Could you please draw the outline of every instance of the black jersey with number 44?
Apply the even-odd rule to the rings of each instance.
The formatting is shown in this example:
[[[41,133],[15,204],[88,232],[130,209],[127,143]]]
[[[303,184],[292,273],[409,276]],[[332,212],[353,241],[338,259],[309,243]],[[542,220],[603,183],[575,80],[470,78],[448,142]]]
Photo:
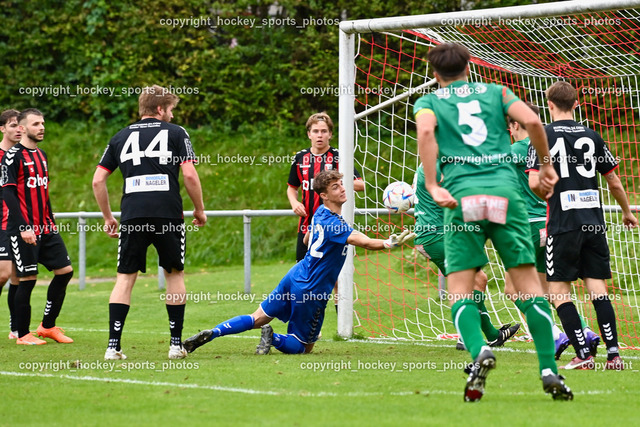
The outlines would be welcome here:
[[[617,167],[617,162],[600,135],[596,132],[573,120],[561,120],[548,124],[545,128],[549,144],[550,155],[559,178],[552,196],[548,201],[547,232],[551,235],[581,229],[582,225],[604,225],[604,220],[599,188],[597,172],[603,175],[610,173]],[[534,149],[530,145],[526,172],[539,170],[539,161]]]
[[[197,162],[188,133],[180,126],[149,117],[124,128],[111,139],[98,166],[112,172],[119,167],[124,179],[121,206],[121,221],[136,218],[148,217],[165,218],[183,218],[182,199],[180,193],[179,179],[180,165],[186,162]]]

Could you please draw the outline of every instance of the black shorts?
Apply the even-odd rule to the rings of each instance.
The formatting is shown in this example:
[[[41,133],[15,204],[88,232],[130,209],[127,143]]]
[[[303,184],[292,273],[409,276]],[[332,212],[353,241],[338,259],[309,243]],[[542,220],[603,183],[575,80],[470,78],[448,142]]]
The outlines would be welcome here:
[[[12,259],[15,265],[18,277],[26,277],[38,274],[38,263],[41,264],[50,271],[60,269],[71,265],[71,263],[66,247],[62,238],[59,233],[50,233],[46,234],[36,235],[36,245],[27,244],[19,235],[9,235]]]
[[[574,230],[568,232],[547,236],[546,247],[546,265],[547,281],[566,282],[574,281],[580,278],[611,279],[610,254],[606,234],[601,232]]]
[[[186,245],[184,219],[154,218],[135,218],[130,220],[124,221],[120,224],[120,234],[118,246],[118,260],[117,273],[128,274],[139,272],[146,272],[146,257],[147,249],[151,243],[155,247],[159,257],[159,265],[169,273],[174,269],[180,271],[184,270],[184,265]]]
[[[10,248],[9,237],[6,231],[0,230],[0,261],[10,261],[12,260]]]

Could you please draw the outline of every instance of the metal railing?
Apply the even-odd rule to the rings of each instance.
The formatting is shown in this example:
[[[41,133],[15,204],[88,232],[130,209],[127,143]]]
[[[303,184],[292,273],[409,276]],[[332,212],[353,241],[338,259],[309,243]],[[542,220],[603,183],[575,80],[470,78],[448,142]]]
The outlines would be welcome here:
[[[244,292],[248,294],[251,290],[251,223],[253,217],[288,216],[297,216],[291,209],[267,210],[230,210],[204,211],[208,218],[215,217],[243,217],[243,235],[244,255],[243,259],[244,269]],[[84,290],[86,285],[86,245],[87,219],[102,219],[102,214],[98,212],[64,212],[55,214],[55,219],[78,219],[78,237],[79,241],[78,262],[79,290]],[[368,214],[376,216],[389,214],[388,209],[359,209],[355,208],[355,215],[363,215]],[[158,283],[159,289],[164,289],[164,276],[162,267],[158,266]],[[604,205],[604,212],[621,212],[621,208],[617,205]],[[194,217],[192,211],[184,211],[184,218]],[[630,209],[635,212],[640,211],[640,206],[633,205]],[[119,218],[121,212],[113,212],[114,217]],[[413,208],[406,213],[413,214]]]
[[[296,216],[292,210],[288,209],[280,210],[230,210],[204,211],[208,218],[215,217],[242,217],[244,225],[243,229],[244,251],[244,293],[250,293],[251,287],[251,222],[253,217],[282,216]],[[79,289],[84,291],[86,284],[86,245],[87,219],[103,219],[101,212],[81,212],[63,212],[54,214],[56,219],[78,219],[78,240],[79,244],[78,253],[78,265]],[[162,267],[158,266],[158,285],[159,289],[164,289],[164,276]],[[184,211],[184,218],[193,217],[193,211]],[[113,212],[114,217],[119,218],[121,212]]]

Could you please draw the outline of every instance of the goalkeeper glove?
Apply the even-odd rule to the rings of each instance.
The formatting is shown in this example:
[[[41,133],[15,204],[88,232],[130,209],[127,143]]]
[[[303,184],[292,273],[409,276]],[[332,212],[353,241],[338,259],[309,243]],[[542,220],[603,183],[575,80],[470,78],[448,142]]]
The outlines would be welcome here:
[[[384,248],[393,248],[401,245],[408,241],[412,240],[416,237],[416,233],[411,233],[408,229],[404,229],[400,235],[392,234],[388,239],[383,241]]]

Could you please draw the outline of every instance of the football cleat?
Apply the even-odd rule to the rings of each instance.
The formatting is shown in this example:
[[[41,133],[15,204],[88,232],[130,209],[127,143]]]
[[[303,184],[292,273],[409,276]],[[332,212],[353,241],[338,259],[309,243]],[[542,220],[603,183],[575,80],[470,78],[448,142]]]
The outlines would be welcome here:
[[[579,357],[575,357],[566,365],[559,368],[559,369],[572,370],[591,370],[595,369],[595,365],[593,356],[590,356],[585,359],[580,359]]]
[[[168,358],[171,359],[183,359],[187,357],[187,352],[182,345],[171,345],[168,354]]]
[[[36,332],[40,337],[53,339],[59,343],[73,343],[73,339],[65,335],[64,334],[64,330],[58,327],[46,328],[43,327],[42,322],[37,328]]]
[[[570,342],[568,336],[563,332],[561,332],[557,340],[555,340],[555,360],[559,360],[561,356],[562,353],[567,349],[570,344]]]
[[[268,324],[261,327],[261,336],[260,341],[256,349],[256,354],[261,355],[265,355],[269,354],[271,348],[273,336],[273,328]]]
[[[465,347],[463,340],[462,342],[462,338],[459,338],[456,344],[456,350],[465,351],[466,349],[466,345]]]
[[[127,356],[121,351],[123,350],[117,350],[114,348],[107,348],[107,349],[104,356],[104,360],[126,360]]]
[[[21,345],[43,345],[47,343],[47,342],[36,337],[31,334],[33,333],[28,333],[28,334],[22,337],[18,337],[16,340],[16,344]]]
[[[499,330],[499,337],[496,339],[488,343],[490,347],[498,347],[503,346],[506,341],[514,335],[516,334],[520,327],[520,324],[516,324],[512,326],[509,324],[504,324]]]
[[[586,339],[590,349],[590,354],[595,357],[597,353],[598,346],[600,342],[600,337],[595,333],[589,329],[587,329],[586,332]]]
[[[616,356],[613,360],[609,360],[607,361],[605,366],[605,370],[613,370],[620,371],[624,370],[624,364],[620,356]]]
[[[550,369],[544,369],[543,371],[549,371],[541,377],[543,385],[543,389],[545,393],[550,394],[554,400],[573,400],[573,394],[569,387],[563,382],[564,377],[553,373]]]
[[[464,394],[464,401],[469,402],[479,401],[483,397],[486,378],[490,370],[495,368],[496,364],[496,360],[494,355],[488,346],[483,346],[480,353],[477,357],[472,365],[464,371],[470,373],[466,383]]]
[[[213,330],[204,330],[182,342],[182,346],[187,353],[192,353],[196,349],[201,346],[207,343],[212,340]]]
[[[8,335],[8,339],[17,339],[19,337],[19,333],[16,331],[10,331]]]

